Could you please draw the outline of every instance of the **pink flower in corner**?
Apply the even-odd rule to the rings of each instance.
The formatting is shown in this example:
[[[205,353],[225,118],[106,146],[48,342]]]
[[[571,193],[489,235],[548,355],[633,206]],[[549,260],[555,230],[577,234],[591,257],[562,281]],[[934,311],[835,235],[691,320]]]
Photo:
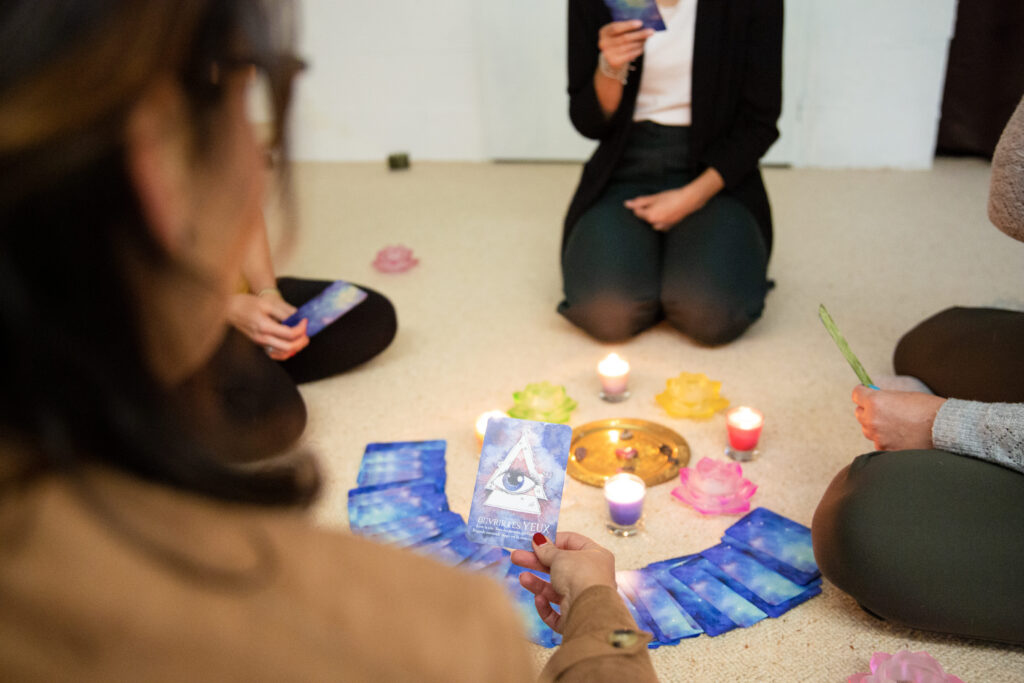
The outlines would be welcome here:
[[[876,651],[870,661],[871,673],[859,673],[848,677],[847,683],[889,683],[897,681],[906,681],[910,683],[964,683],[961,679],[951,674],[946,674],[940,664],[926,652],[913,652],[902,650],[893,655]]]
[[[384,248],[379,251],[372,265],[380,272],[393,273],[398,273],[407,271],[418,263],[418,259],[414,258],[412,250],[410,248],[400,245],[392,245]]]
[[[729,514],[747,512],[750,508],[750,499],[757,490],[757,486],[742,477],[742,467],[737,463],[720,462],[704,456],[694,467],[684,469],[680,471],[681,485],[672,490],[672,495],[703,514]]]

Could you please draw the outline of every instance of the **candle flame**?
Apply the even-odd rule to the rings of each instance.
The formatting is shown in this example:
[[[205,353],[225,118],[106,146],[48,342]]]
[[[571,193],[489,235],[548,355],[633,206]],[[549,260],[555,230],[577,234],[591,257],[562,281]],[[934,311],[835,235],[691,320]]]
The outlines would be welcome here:
[[[598,372],[602,375],[611,377],[625,375],[630,369],[629,363],[615,353],[611,353],[598,364]]]
[[[494,417],[503,418],[509,416],[504,411],[496,410],[491,410],[485,412],[478,417],[475,424],[476,433],[479,439],[483,440],[489,420]]]
[[[632,475],[624,476],[620,474],[612,477],[607,480],[604,486],[605,495],[607,500],[619,503],[630,503],[638,501],[644,498],[646,486],[642,480]]]
[[[745,406],[737,408],[730,412],[727,419],[730,425],[744,430],[748,430],[760,427],[763,423],[763,416],[760,412]]]

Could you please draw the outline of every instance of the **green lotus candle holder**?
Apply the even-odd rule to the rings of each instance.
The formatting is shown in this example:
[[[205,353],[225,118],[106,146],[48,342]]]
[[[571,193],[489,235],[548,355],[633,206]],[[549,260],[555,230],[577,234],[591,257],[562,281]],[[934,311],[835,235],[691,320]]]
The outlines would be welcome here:
[[[564,386],[556,385],[544,381],[529,384],[522,390],[513,393],[514,404],[507,412],[510,417],[521,419],[557,423],[568,423],[572,412],[577,406],[577,402],[568,396]]]

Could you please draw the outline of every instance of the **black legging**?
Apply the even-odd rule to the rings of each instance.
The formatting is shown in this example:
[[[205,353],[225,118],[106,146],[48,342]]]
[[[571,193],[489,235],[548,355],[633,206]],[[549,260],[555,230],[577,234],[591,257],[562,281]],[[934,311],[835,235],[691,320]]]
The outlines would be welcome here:
[[[656,231],[623,205],[625,200],[683,186],[691,181],[688,127],[664,126],[649,122],[634,123],[627,148],[611,181],[597,201],[585,211],[572,230],[562,254],[564,299],[557,309],[567,319],[601,341],[619,342],[639,333],[664,319],[698,343],[717,346],[736,339],[761,315],[768,286],[766,276],[768,256],[761,229],[751,211],[724,191],[666,232]]]
[[[990,462],[936,450],[876,452],[859,456],[835,477],[815,512],[811,528],[815,555],[823,575],[876,616],[915,628],[1004,642],[1024,643],[1024,474]],[[895,353],[896,372],[917,376],[941,396],[995,402],[1024,402],[1024,367],[1021,360],[1024,343],[1024,313],[987,309],[951,308],[925,321],[902,338]]]
[[[368,293],[366,299],[311,339],[308,346],[285,362],[271,360],[264,350],[236,329],[230,327],[222,344],[203,369],[186,382],[178,392],[180,407],[188,420],[197,425],[203,438],[219,452],[239,461],[259,460],[280,452],[295,444],[306,425],[306,408],[296,385],[329,377],[346,371],[376,356],[390,344],[398,330],[395,309],[388,299],[374,290],[358,285]],[[280,277],[278,285],[284,299],[297,307],[322,291],[331,282]]]

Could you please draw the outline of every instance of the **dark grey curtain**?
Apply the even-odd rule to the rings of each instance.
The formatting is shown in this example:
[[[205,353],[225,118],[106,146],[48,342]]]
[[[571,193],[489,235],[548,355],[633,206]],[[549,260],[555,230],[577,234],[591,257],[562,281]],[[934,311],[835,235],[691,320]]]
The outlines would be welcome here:
[[[1024,93],[1024,0],[959,0],[955,33],[950,48],[937,145],[937,154],[977,155],[991,158],[1001,132]]]

